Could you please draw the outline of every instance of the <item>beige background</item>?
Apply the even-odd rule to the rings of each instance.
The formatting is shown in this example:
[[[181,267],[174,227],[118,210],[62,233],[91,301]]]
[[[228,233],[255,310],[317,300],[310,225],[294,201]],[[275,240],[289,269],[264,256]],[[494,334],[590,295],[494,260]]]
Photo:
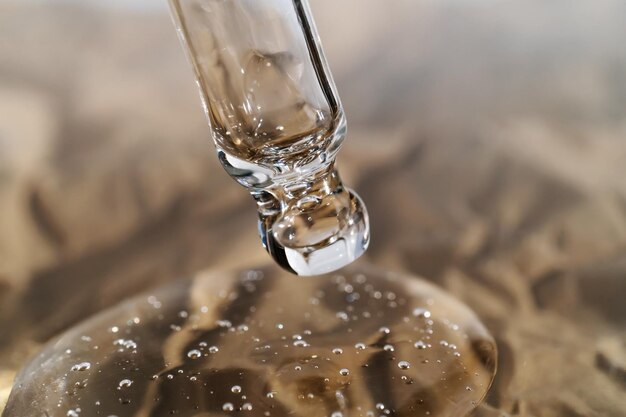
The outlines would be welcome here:
[[[497,380],[478,416],[619,416],[626,408],[626,301],[626,24],[626,4],[618,0],[594,1],[312,0],[318,24],[349,120],[350,132],[339,163],[346,181],[359,191],[371,210],[373,234],[369,260],[383,267],[421,274],[467,302],[496,335],[501,353]],[[217,163],[191,75],[164,7],[128,8],[45,2],[6,1],[0,4],[0,410],[17,369],[49,338],[87,316],[133,294],[199,270],[220,265],[253,265],[269,261],[257,238],[254,206],[247,193],[228,178]]]

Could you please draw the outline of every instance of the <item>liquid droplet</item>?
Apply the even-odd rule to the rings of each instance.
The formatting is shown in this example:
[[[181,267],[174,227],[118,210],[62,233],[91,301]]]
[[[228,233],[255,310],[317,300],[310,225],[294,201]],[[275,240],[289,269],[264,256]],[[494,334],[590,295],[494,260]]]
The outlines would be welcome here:
[[[262,281],[255,280],[255,289],[250,294],[238,271],[219,280],[208,280],[201,276],[160,290],[158,294],[162,307],[154,310],[142,297],[108,311],[103,319],[77,327],[62,336],[63,343],[45,351],[15,383],[23,385],[9,403],[10,415],[35,415],[16,400],[25,395],[39,400],[36,416],[53,409],[62,417],[70,409],[81,409],[79,417],[135,415],[147,402],[158,405],[159,415],[207,415],[211,414],[276,417],[280,414],[307,415],[313,410],[322,417],[331,417],[335,411],[346,417],[391,417],[397,406],[395,398],[422,398],[421,388],[441,384],[447,387],[431,394],[446,415],[462,415],[450,412],[452,407],[464,415],[485,392],[491,381],[495,356],[495,345],[486,330],[464,306],[418,279],[387,278],[370,272],[363,284],[356,283],[355,275],[347,269],[342,282],[334,283],[334,276],[321,276],[301,284],[299,291],[291,291],[290,285],[297,285],[289,273],[269,268]],[[436,298],[437,312],[433,318],[418,319],[412,315],[415,306],[426,305],[427,297]],[[367,390],[375,385],[388,387],[389,397],[380,398],[346,394],[356,386]],[[171,333],[170,324],[182,322],[178,312],[188,311],[188,321],[179,333]],[[117,336],[108,331],[112,323],[127,323],[130,317],[139,317],[140,324],[120,326]],[[88,361],[92,368],[86,372],[70,372],[71,367]],[[361,294],[359,302],[349,303],[344,289]],[[396,294],[397,309],[392,312],[387,299],[390,293]],[[351,319],[346,324],[334,317],[337,311],[344,311]],[[422,408],[406,411],[418,415],[425,414],[431,401]],[[320,300],[319,305],[312,306],[308,301],[313,295]],[[379,411],[373,405],[384,399],[385,406]],[[215,321],[227,318],[233,321],[219,326]],[[369,296],[377,290],[381,292],[381,300]],[[142,348],[131,355],[132,342]],[[207,307],[208,315],[199,316],[202,305]],[[93,339],[87,346],[83,338],[85,334]],[[455,331],[448,323],[462,323]],[[391,367],[390,372],[379,372],[380,367]],[[65,380],[62,387],[49,381]],[[441,339],[449,342],[448,347],[439,346]],[[164,348],[169,350],[164,361],[154,358],[163,358]],[[423,285],[424,297],[416,284]],[[276,322],[285,326],[282,330],[276,327]],[[244,404],[254,406],[250,412]],[[372,358],[382,358],[378,364]],[[135,383],[120,383],[126,379]],[[197,299],[190,303],[190,295]]]

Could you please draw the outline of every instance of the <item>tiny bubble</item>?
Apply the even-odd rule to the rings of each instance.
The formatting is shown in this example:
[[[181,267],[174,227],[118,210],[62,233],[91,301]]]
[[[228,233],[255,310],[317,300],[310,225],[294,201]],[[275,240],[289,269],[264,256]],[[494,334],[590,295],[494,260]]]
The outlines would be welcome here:
[[[195,350],[190,350],[187,354],[188,358],[192,359],[196,359],[200,358],[202,354],[200,350],[194,349]]]
[[[343,321],[348,321],[349,319],[349,317],[347,313],[342,311],[337,313],[336,312],[336,317]]]
[[[81,362],[83,363],[76,364],[70,369],[73,371],[85,371],[90,369],[91,365],[91,363],[89,362]]]
[[[421,308],[415,308],[413,311],[413,316],[423,318],[430,318],[431,316],[431,312],[425,309]]]
[[[133,383],[134,382],[128,379],[123,379],[125,380],[121,380],[118,385],[118,388],[126,388],[130,387]]]

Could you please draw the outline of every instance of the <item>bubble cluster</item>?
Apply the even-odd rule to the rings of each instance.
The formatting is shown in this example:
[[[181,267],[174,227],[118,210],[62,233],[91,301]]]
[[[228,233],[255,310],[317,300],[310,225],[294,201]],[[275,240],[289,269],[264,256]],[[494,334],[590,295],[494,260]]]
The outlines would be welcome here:
[[[385,417],[404,409],[412,415],[445,416],[455,403],[455,410],[469,411],[482,399],[492,378],[495,360],[495,343],[464,306],[415,278],[399,279],[362,271],[298,281],[288,274],[270,268],[261,274],[225,275],[221,281],[198,277],[191,286],[182,282],[155,293],[151,304],[140,298],[103,314],[60,337],[59,342],[32,362],[17,382],[22,388],[14,393],[7,404],[8,415],[45,415],[42,410],[58,409],[71,417],[135,415],[146,408],[154,415],[240,415],[270,417],[285,413],[304,416],[311,408],[328,417]],[[378,398],[381,387],[392,396]],[[362,294],[360,300],[348,299],[346,295]],[[24,410],[20,404],[33,404],[33,409]],[[321,300],[318,304],[308,303],[311,297]],[[422,287],[428,298],[415,290]],[[427,302],[432,297],[438,308]],[[362,388],[373,394],[361,395]]]

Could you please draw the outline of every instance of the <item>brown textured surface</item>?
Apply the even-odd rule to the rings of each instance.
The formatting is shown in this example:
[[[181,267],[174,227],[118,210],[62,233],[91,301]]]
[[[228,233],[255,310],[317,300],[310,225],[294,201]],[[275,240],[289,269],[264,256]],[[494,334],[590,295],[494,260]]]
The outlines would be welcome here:
[[[314,3],[318,23],[349,120],[350,132],[340,160],[346,183],[354,185],[369,206],[374,234],[368,258],[379,266],[422,274],[464,300],[477,312],[497,338],[500,351],[499,375],[479,415],[566,416],[620,416],[625,409],[626,333],[626,54],[621,41],[626,38],[625,7],[621,1],[491,2],[368,2],[323,0]],[[254,265],[267,260],[256,235],[253,203],[226,175],[216,163],[191,76],[166,14],[158,12],[145,14],[65,6],[28,6],[17,2],[0,5],[0,345],[0,409],[16,370],[44,341],[88,315],[147,288],[213,265]]]

